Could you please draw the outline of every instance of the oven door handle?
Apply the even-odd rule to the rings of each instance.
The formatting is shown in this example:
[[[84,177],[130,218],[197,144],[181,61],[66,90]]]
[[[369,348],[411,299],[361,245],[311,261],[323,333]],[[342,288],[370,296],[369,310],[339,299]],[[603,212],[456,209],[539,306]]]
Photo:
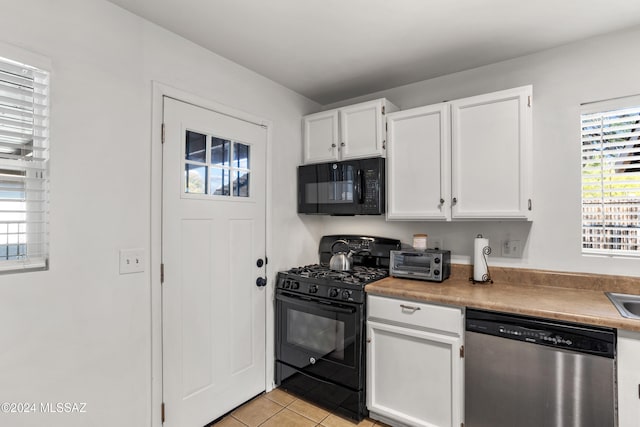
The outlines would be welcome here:
[[[334,305],[329,302],[325,302],[317,299],[311,298],[291,297],[280,294],[276,294],[276,299],[292,304],[300,306],[306,306],[306,303],[311,302],[323,305],[323,310],[340,313],[351,314],[356,313],[356,308],[352,307],[348,307],[338,306]]]

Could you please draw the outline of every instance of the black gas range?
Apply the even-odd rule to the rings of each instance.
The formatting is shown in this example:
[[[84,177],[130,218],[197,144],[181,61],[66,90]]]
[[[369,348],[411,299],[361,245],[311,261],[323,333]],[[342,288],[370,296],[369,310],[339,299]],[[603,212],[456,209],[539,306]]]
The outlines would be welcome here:
[[[353,419],[360,420],[367,415],[365,389],[365,323],[366,315],[364,286],[388,276],[390,250],[399,250],[400,241],[392,239],[351,235],[334,235],[322,237],[319,247],[320,264],[302,266],[278,274],[276,288],[276,383],[284,389]],[[334,271],[329,268],[332,245],[339,240],[344,240],[352,254],[353,265],[350,271]]]

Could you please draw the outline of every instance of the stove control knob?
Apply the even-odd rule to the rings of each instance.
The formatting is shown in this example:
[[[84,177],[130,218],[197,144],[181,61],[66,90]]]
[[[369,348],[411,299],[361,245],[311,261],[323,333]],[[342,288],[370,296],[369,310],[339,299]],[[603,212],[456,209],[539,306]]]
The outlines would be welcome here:
[[[283,285],[283,288],[290,288],[291,286],[291,280],[286,280]]]
[[[331,288],[329,292],[329,296],[332,297],[337,297],[339,293],[339,289],[335,288]]]
[[[342,292],[342,298],[346,300],[350,298],[353,292],[346,290]]]
[[[435,264],[439,264],[440,263],[440,259],[439,258],[435,258],[434,261]]]
[[[300,285],[299,286],[299,282],[295,281],[291,283],[291,289],[299,289]]]
[[[318,286],[316,285],[311,285],[309,288],[309,293],[317,293],[318,291]]]

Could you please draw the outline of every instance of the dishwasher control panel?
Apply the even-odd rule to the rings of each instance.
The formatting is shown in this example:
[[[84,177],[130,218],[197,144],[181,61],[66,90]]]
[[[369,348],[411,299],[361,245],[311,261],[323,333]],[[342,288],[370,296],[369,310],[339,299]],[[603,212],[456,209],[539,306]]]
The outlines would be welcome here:
[[[615,341],[615,334],[613,330],[563,322],[497,313],[492,313],[473,310],[467,310],[466,317],[466,331],[475,332],[525,342],[587,353],[612,358],[614,357]]]

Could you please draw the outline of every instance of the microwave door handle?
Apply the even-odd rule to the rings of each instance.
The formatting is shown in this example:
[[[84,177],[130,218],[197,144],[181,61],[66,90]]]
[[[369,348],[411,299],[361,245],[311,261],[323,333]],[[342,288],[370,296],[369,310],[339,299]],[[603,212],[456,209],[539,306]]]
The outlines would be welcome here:
[[[358,204],[362,204],[364,202],[363,198],[364,176],[361,169],[358,169],[357,172],[356,182],[357,196],[357,200]]]

